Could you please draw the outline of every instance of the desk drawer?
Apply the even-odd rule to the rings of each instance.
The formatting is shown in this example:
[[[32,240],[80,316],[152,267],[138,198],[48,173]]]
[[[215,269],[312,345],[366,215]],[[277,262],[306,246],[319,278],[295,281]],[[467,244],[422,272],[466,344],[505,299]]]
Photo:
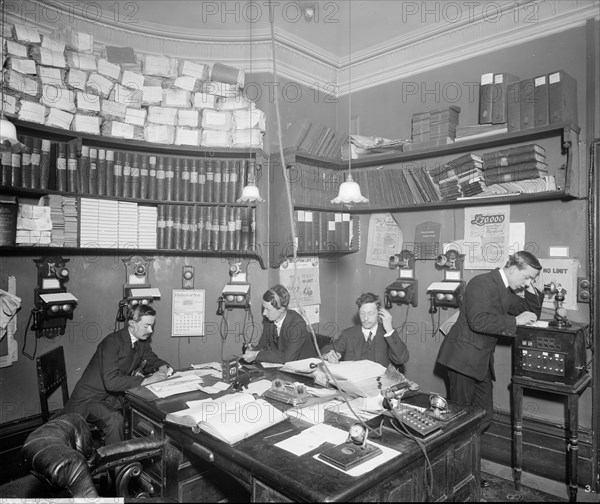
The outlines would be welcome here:
[[[132,437],[136,437],[153,436],[163,440],[164,437],[164,433],[162,424],[151,419],[147,416],[132,408],[131,413],[131,427]]]

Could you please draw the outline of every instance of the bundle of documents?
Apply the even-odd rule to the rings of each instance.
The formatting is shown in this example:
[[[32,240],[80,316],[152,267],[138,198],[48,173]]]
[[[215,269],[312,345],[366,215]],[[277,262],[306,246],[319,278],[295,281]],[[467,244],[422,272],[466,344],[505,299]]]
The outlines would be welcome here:
[[[202,431],[228,444],[236,443],[287,419],[285,414],[263,399],[256,399],[250,394],[237,393],[226,395],[216,399],[210,399],[197,402],[193,407],[167,414],[165,420],[169,422],[191,427],[195,431]]]

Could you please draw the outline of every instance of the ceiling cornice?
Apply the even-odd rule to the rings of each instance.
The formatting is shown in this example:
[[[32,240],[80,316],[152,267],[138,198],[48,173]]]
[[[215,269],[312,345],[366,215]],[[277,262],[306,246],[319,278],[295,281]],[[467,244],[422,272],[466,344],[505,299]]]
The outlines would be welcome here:
[[[343,95],[348,93],[348,64],[352,64],[352,93],[494,51],[501,47],[509,47],[582,25],[590,18],[600,19],[598,0],[584,0],[555,2],[522,0],[511,4],[492,22],[483,15],[473,16],[458,23],[441,23],[387,41],[353,53],[350,58],[341,58],[297,36],[276,28],[275,33],[275,46],[279,76],[299,84],[322,90],[328,94]],[[187,29],[167,27],[145,22],[132,24],[118,23],[105,17],[86,18],[72,9],[68,12],[64,6],[53,0],[25,0],[29,7],[20,12],[40,12],[54,9],[52,15],[31,16],[24,19],[7,11],[7,21],[34,24],[44,33],[51,33],[56,27],[57,19],[66,19],[74,30],[91,31],[100,51],[102,45],[130,46],[140,53],[165,54],[182,59],[197,60],[204,63],[220,62],[241,68],[248,72],[272,72],[270,31],[264,30],[205,31],[201,33]]]

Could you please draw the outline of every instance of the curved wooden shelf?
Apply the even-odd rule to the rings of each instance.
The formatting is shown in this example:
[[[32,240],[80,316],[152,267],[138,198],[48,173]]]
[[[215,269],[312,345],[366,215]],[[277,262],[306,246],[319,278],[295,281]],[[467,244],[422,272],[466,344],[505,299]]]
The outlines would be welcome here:
[[[141,248],[116,248],[86,247],[32,246],[0,246],[0,253],[7,256],[32,255],[37,255],[42,256],[52,254],[69,255],[108,256],[112,255],[125,256],[140,254],[149,255],[174,256],[203,257],[214,257],[226,259],[247,259],[256,260],[262,269],[266,269],[264,260],[259,252],[244,252],[237,250],[210,251],[202,250],[163,249]]]

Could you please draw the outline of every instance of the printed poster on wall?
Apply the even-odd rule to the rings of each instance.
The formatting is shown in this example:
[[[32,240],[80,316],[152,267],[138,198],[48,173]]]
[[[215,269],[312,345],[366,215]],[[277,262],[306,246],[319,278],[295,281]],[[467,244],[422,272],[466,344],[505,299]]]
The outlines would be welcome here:
[[[295,262],[292,259],[284,261],[280,266],[279,271],[280,284],[284,286],[290,293],[290,309],[300,304],[304,307],[312,305],[320,305],[319,260],[315,257],[298,257]]]
[[[464,209],[465,221],[464,225],[465,231],[464,241],[465,269],[493,269],[497,267],[503,267],[510,255],[509,242],[510,216],[510,205],[505,205],[489,207],[468,207]]]
[[[577,278],[579,267],[579,261],[576,259],[568,259],[548,258],[546,259],[539,259],[542,266],[542,269],[535,283],[536,288],[540,290],[544,290],[544,286],[549,286],[554,283],[556,289],[562,292],[564,290],[565,299],[563,303],[563,307],[568,310],[578,310],[577,299]],[[554,300],[555,294],[545,294],[542,307],[546,308],[555,309]]]
[[[400,252],[403,242],[403,232],[391,214],[372,214],[369,221],[366,260],[366,264],[381,266],[387,268],[390,257]]]

